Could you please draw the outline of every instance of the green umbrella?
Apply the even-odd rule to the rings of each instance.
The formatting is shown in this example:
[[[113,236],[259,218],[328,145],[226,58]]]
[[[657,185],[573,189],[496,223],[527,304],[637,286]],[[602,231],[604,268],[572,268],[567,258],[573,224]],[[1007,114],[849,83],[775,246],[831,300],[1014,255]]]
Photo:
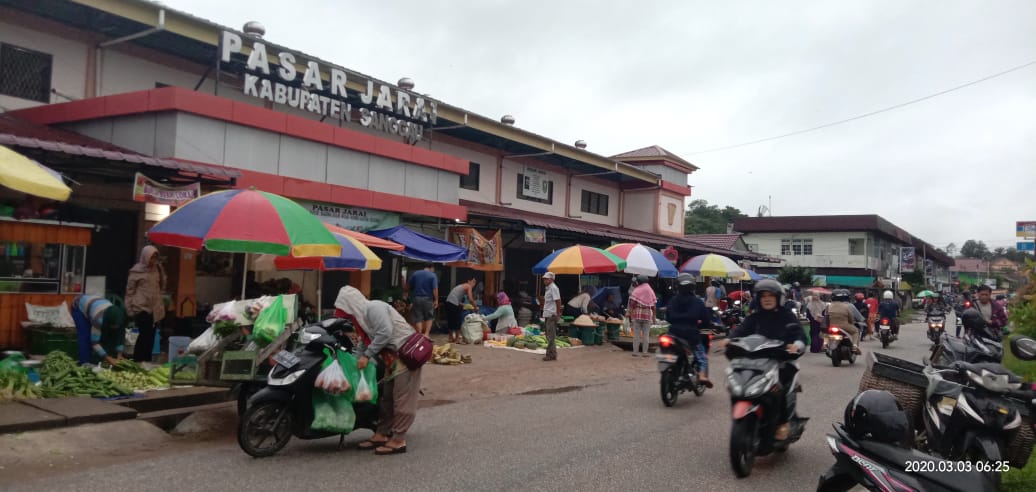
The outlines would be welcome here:
[[[928,290],[923,290],[916,295],[919,297],[938,297],[938,294],[932,291]]]

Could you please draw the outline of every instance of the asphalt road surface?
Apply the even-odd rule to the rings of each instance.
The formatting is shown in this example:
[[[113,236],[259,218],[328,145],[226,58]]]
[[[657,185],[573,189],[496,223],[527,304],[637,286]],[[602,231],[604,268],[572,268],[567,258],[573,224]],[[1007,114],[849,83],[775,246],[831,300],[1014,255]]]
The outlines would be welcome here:
[[[834,461],[823,440],[832,422],[840,420],[847,402],[855,394],[865,361],[836,368],[822,352],[800,358],[804,391],[799,398],[799,414],[811,417],[804,436],[785,453],[757,459],[752,476],[737,480],[728,462],[729,402],[721,384],[700,398],[686,392],[672,409],[662,406],[656,376],[650,375],[559,393],[502,397],[464,402],[423,409],[409,437],[409,451],[403,455],[379,456],[352,449],[337,450],[337,438],[312,441],[292,440],[281,454],[264,460],[247,457],[233,441],[221,441],[186,452],[170,453],[159,458],[68,472],[37,480],[4,485],[7,490],[117,491],[126,490],[290,490],[302,487],[317,490],[554,490],[562,491],[707,490],[711,492],[745,490],[815,490],[818,476]],[[900,339],[883,351],[918,363],[929,347],[922,322],[903,326]],[[726,360],[720,355],[711,355],[713,380],[721,381]],[[346,437],[350,446],[370,435],[364,431]],[[882,350],[878,341],[864,341],[863,351]],[[644,359],[644,364],[655,365],[654,359]]]

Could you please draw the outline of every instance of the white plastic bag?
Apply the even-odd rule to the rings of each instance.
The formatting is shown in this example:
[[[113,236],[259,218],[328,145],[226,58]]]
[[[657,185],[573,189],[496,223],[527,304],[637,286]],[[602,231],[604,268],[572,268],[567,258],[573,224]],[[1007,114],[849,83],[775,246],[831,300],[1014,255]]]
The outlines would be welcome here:
[[[373,396],[372,392],[369,385],[363,372],[361,372],[359,381],[357,387],[355,398],[355,402],[368,402],[372,400]]]
[[[218,339],[214,332],[214,327],[210,326],[198,337],[192,340],[188,346],[186,353],[198,355],[203,353],[217,345]]]
[[[351,387],[340,366],[337,360],[330,363],[327,367],[323,369],[316,379],[315,386],[330,394],[341,394],[349,391]]]

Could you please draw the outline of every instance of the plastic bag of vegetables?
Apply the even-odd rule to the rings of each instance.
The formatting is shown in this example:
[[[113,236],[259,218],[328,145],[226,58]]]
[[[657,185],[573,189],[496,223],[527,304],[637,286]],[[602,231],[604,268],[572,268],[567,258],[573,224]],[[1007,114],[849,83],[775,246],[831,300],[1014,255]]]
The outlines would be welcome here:
[[[314,418],[311,427],[316,430],[338,433],[349,433],[354,429],[356,415],[351,404],[343,395],[331,395],[317,389],[313,394]]]

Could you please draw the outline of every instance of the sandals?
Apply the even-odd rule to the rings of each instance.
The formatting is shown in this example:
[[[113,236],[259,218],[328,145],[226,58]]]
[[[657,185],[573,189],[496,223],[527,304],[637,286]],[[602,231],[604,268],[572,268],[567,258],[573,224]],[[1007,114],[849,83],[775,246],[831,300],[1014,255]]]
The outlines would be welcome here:
[[[357,448],[361,450],[374,450],[387,444],[388,440],[376,440],[368,439],[357,444]]]
[[[407,447],[405,444],[398,447],[394,447],[388,446],[386,442],[385,444],[380,446],[375,449],[375,455],[384,455],[401,454],[406,452]]]

